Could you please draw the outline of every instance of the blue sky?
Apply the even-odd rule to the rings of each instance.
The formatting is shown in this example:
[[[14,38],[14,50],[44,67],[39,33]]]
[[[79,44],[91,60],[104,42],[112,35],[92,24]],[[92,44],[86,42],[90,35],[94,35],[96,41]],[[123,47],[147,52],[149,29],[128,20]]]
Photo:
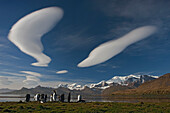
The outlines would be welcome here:
[[[169,72],[170,63],[170,6],[170,0],[164,0],[160,1],[154,0],[107,0],[11,0],[0,0],[0,15],[1,13],[0,23],[0,76],[6,78],[7,84],[1,83],[1,88],[5,87],[12,88],[18,88],[32,86],[40,84],[46,86],[55,86],[60,83],[72,83],[87,84],[109,79],[116,75],[142,74],[161,75]],[[64,16],[53,29],[42,37],[42,41],[44,48],[44,53],[52,59],[48,67],[38,67],[30,65],[31,63],[36,62],[34,58],[22,52],[12,43],[8,39],[8,33],[12,26],[22,17],[37,10],[53,6],[62,8],[64,12]],[[90,67],[82,68],[77,67],[77,64],[84,60],[92,50],[102,43],[118,38],[139,27],[149,25],[155,25],[159,30],[154,34],[145,39],[131,45],[122,52],[106,62]],[[23,81],[27,79],[27,76],[35,76],[23,73],[21,71],[35,72],[40,74],[42,74],[35,79],[39,82],[31,85],[27,84],[23,84]],[[56,72],[61,70],[67,70],[69,73],[61,74],[56,74]]]

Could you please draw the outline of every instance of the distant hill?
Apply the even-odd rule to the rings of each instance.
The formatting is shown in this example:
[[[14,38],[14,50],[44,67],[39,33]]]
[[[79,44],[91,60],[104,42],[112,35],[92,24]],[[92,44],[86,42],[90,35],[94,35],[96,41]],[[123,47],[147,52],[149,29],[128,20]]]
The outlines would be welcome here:
[[[122,91],[113,92],[113,94],[143,94],[141,95],[148,94],[170,94],[170,73],[168,73],[154,80],[149,81],[144,83],[137,88],[135,89],[130,89]]]
[[[43,94],[51,95],[53,92],[54,89],[59,95],[64,94],[67,96],[69,92],[73,95],[72,96],[76,98],[78,94],[79,95],[83,95],[81,96],[86,97],[90,96],[94,95],[92,96],[96,95],[100,95],[101,93],[101,89],[97,89],[93,88],[92,89],[88,87],[83,88],[85,89],[79,90],[71,90],[67,88],[62,87],[56,88],[51,88],[38,86],[34,88],[30,88],[30,89],[24,87],[19,90],[16,90],[11,92],[5,93],[8,94],[25,94],[23,95],[28,94],[34,95],[38,93]]]
[[[0,89],[0,93],[4,93],[13,91],[15,91],[7,88],[2,88],[4,89]]]
[[[47,94],[51,94],[51,93],[54,89],[55,88],[51,88],[38,86],[34,88],[30,88],[30,89],[24,87],[19,90],[15,90],[11,92],[6,93],[8,94],[33,94],[42,93]]]

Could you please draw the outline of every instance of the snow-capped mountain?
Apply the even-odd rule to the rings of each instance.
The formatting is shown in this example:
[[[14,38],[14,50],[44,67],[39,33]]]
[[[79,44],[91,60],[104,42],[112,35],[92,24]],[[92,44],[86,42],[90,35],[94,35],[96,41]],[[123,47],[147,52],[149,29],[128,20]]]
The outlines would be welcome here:
[[[104,89],[109,88],[109,87],[114,85],[114,86],[118,85],[127,86],[134,88],[137,87],[143,83],[154,79],[158,78],[158,76],[146,75],[129,75],[127,76],[115,76],[112,78],[106,81],[102,80],[101,82],[93,84],[87,85],[81,86],[83,85],[79,85],[75,83],[71,84],[67,84],[63,85],[64,84],[59,84],[58,87],[62,87],[67,88],[71,90],[82,90],[86,87],[88,87],[92,89],[96,88],[100,89]]]
[[[103,81],[100,82],[96,84],[90,84],[90,86],[88,87],[92,88],[96,88],[105,89],[109,87],[110,87],[108,83],[105,83],[107,82],[103,80]]]
[[[91,83],[90,88],[95,88],[93,87],[97,88],[101,88],[104,89],[109,87],[110,86],[114,84],[114,85],[118,84],[124,86],[137,87],[141,84],[147,81],[148,81],[158,78],[158,76],[146,75],[130,75],[128,76],[115,76],[111,79],[106,81],[102,81],[96,84],[92,84]]]
[[[81,90],[84,89],[85,86],[79,85],[76,83],[72,83],[74,84],[66,84],[62,85],[64,84],[59,84],[58,87],[62,87],[67,88],[71,90],[75,90],[73,89],[77,90]]]
[[[149,80],[153,78],[153,79],[158,78],[158,76],[146,75],[131,75],[127,76],[115,76],[111,79],[105,82],[109,84],[115,82],[113,83],[117,83],[123,85],[127,85],[128,80],[130,82],[134,82],[138,80],[142,80],[143,82],[142,83],[147,80]]]

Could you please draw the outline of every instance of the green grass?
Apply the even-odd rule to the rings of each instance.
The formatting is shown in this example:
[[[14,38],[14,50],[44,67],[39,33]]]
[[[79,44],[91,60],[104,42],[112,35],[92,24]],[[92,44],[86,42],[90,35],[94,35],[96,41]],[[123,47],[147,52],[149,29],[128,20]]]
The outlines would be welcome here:
[[[170,103],[123,103],[105,102],[100,102],[82,103],[43,103],[43,104],[35,102],[24,103],[8,102],[3,102],[1,103],[0,104],[0,112],[9,112],[14,113],[12,112],[25,113],[33,112],[40,113],[64,113],[62,112],[69,113],[170,113]]]

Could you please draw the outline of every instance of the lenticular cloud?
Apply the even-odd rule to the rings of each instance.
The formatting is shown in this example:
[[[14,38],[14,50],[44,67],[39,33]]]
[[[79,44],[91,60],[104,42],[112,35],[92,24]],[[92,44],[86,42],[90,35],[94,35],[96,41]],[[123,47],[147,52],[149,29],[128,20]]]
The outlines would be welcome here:
[[[112,40],[108,42],[102,44],[98,46],[98,47],[91,51],[91,52],[87,58],[78,64],[78,67],[87,67],[99,64],[104,62],[110,59],[115,56],[121,52],[130,45],[147,37],[151,35],[156,32],[157,28],[153,26],[143,26],[145,27],[141,27],[136,29],[132,31],[120,38],[116,40]]]
[[[38,77],[32,76],[26,76],[26,80],[25,80],[22,82],[28,85],[37,85],[38,83],[39,81],[40,83],[40,79],[36,78]]]
[[[64,74],[69,72],[66,70],[61,70],[56,72],[58,74]]]
[[[27,15],[14,24],[11,29],[8,36],[8,39],[13,43],[23,52],[35,58],[37,61],[36,63],[32,63],[32,65],[37,66],[48,66],[51,60],[51,58],[43,53],[43,46],[41,42],[41,37],[48,32],[55,26],[57,22],[59,22],[63,15],[63,11],[61,8],[55,7],[48,7],[50,8],[46,8],[39,10]]]

